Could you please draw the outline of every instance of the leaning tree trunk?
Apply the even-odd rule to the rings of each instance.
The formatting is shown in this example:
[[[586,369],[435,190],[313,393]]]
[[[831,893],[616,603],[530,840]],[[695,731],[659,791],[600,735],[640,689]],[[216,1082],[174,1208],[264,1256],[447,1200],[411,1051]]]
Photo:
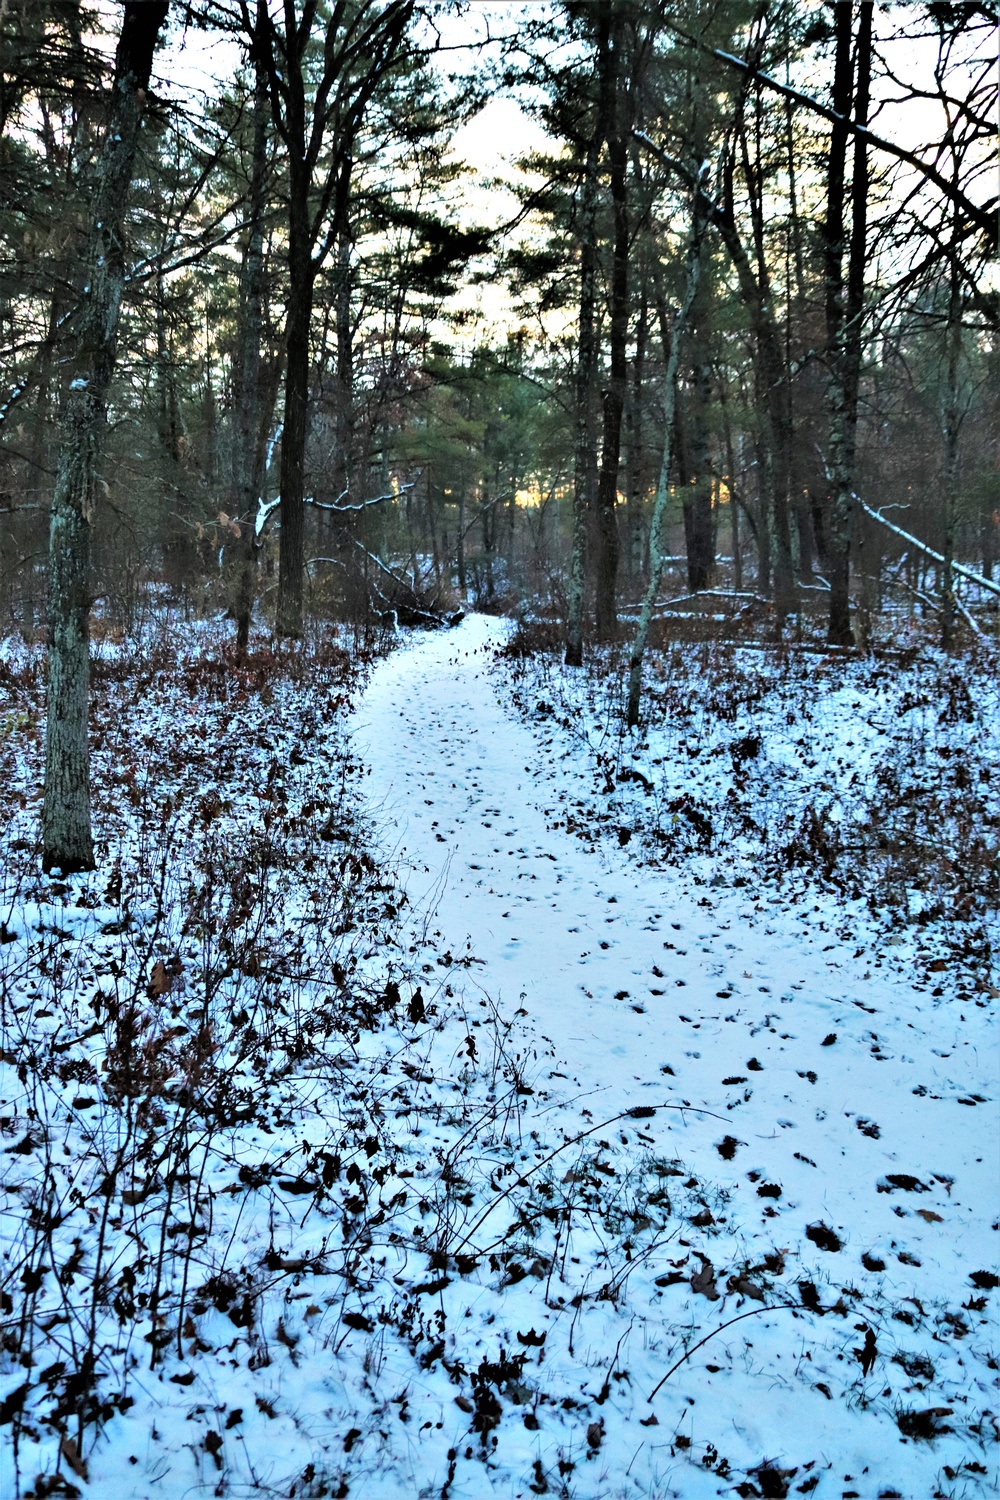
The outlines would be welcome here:
[[[59,460],[51,513],[49,597],[49,637],[45,782],[42,819],[43,869],[70,872],[94,868],[91,825],[88,729],[89,669],[90,545],[95,499],[96,461],[106,419],[107,394],[114,367],[121,298],[125,280],[124,220],[154,50],[168,10],[168,0],[126,0],[117,51],[109,114],[95,168],[85,286],[79,312],[79,329],[62,423]]]
[[[638,724],[643,660],[664,565],[661,536],[668,499],[676,405],[676,384],[681,345],[698,289],[700,279],[703,229],[700,182],[693,193],[692,226],[687,262],[685,293],[674,323],[664,383],[663,443],[661,463],[651,522],[650,549],[650,576],[638,622],[630,656],[627,710],[627,723],[630,728]]]

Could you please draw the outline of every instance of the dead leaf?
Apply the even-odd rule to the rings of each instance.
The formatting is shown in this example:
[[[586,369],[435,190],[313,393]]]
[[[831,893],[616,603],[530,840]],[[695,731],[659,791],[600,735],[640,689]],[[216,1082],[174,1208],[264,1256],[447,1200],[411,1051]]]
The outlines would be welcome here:
[[[179,960],[175,958],[166,963],[160,958],[154,963],[147,989],[148,998],[157,998],[169,993],[174,989],[183,987],[178,981],[182,973],[182,966]]]
[[[692,1289],[697,1293],[705,1296],[710,1300],[718,1300],[720,1295],[716,1285],[714,1269],[710,1261],[704,1260],[700,1269],[692,1274],[691,1281]]]
[[[276,1331],[277,1340],[290,1349],[294,1349],[298,1342],[298,1337],[290,1334],[286,1328],[283,1319],[279,1318]]]
[[[61,1438],[60,1447],[60,1452],[72,1471],[80,1478],[86,1482],[88,1478],[87,1464],[80,1455],[76,1442],[71,1436],[65,1435]]]
[[[916,1209],[917,1215],[923,1218],[928,1223],[939,1223],[944,1222],[942,1216],[932,1210],[924,1209]]]
[[[765,1295],[762,1289],[744,1276],[729,1278],[727,1285],[728,1290],[735,1291],[744,1296],[763,1302],[765,1301]]]
[[[212,1429],[205,1433],[204,1444],[205,1448],[214,1459],[217,1469],[221,1471],[223,1464],[220,1455],[223,1445],[222,1437]]]

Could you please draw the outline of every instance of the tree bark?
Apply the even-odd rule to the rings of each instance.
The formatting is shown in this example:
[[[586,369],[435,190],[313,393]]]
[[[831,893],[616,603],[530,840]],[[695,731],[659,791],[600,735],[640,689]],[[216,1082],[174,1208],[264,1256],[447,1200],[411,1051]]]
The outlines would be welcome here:
[[[308,430],[308,408],[311,318],[313,301],[314,268],[308,222],[308,178],[300,168],[290,170],[290,198],[288,260],[289,282],[286,329],[286,359],[283,426],[280,465],[280,549],[276,632],[279,637],[301,638],[303,617],[305,457]]]
[[[598,638],[608,640],[617,636],[617,578],[620,560],[620,538],[616,508],[621,449],[621,437],[627,374],[629,248],[629,221],[627,195],[627,173],[630,127],[625,117],[629,87],[625,62],[625,23],[620,14],[616,16],[609,63],[607,134],[613,219],[613,237],[609,321],[609,379],[602,398],[603,416],[602,454],[597,496],[595,622]]]
[[[667,505],[672,457],[671,450],[675,426],[676,386],[681,344],[697,294],[701,270],[701,251],[703,230],[701,194],[697,185],[692,196],[692,225],[688,253],[684,298],[674,323],[664,382],[664,436],[660,469],[652,516],[650,542],[650,576],[638,622],[630,657],[626,723],[632,728],[638,724],[643,663],[650,627],[663,572],[662,531]]]
[[[264,200],[267,159],[267,131],[268,105],[266,80],[261,62],[255,58],[253,141],[248,216],[248,236],[244,261],[234,408],[234,438],[232,458],[233,513],[241,518],[243,533],[235,604],[237,656],[242,659],[247,652],[256,584],[259,542],[256,532],[256,513],[264,478],[261,408],[261,343],[263,319],[264,250]]]
[[[851,108],[852,76],[850,51],[852,35],[852,4],[842,0],[836,5],[836,52],[833,108],[845,120],[835,123],[831,143],[825,250],[826,300],[830,371],[830,468],[833,493],[827,544],[830,589],[828,638],[832,644],[852,644],[849,585],[850,544],[853,528],[858,394],[859,390],[867,233],[868,162],[865,134],[855,132],[852,189],[852,217],[846,295],[843,282],[844,226],[843,202],[846,173],[847,117]],[[857,78],[854,113],[855,123],[866,127],[869,107],[873,0],[860,0],[857,45]]]
[[[596,326],[598,172],[602,140],[599,111],[588,146],[580,203],[580,297],[575,398],[576,406],[572,548],[568,589],[567,630],[565,661],[570,666],[582,666],[582,643],[588,522],[596,503],[598,485],[597,444],[594,399],[599,351]],[[602,89],[609,27],[607,5],[601,8],[597,49]]]
[[[962,343],[962,308],[961,285],[956,255],[952,261],[949,292],[948,321],[946,331],[946,400],[944,416],[945,463],[944,506],[944,534],[941,597],[941,644],[946,651],[954,647],[957,611],[955,588],[955,533],[959,469],[959,440],[962,422],[959,386],[959,367]]]
[[[628,476],[627,523],[627,575],[630,582],[642,574],[644,567],[644,501],[645,483],[643,401],[646,348],[648,333],[648,306],[645,286],[642,286],[635,336],[635,350],[632,369],[631,395],[627,413]]]
[[[289,210],[287,260],[289,283],[286,313],[285,405],[280,466],[280,550],[276,633],[286,638],[302,636],[304,568],[304,480],[308,422],[309,342],[315,278],[344,228],[351,148],[373,94],[398,61],[403,36],[414,10],[414,0],[389,0],[385,7],[365,1],[354,9],[338,3],[320,13],[315,0],[282,0],[281,23],[264,7],[260,26],[251,24],[245,0],[241,0],[244,27],[257,41],[266,76],[274,123],[287,151]]]
[[[109,113],[95,169],[87,276],[80,325],[62,423],[59,464],[52,505],[50,540],[49,627],[45,782],[42,818],[42,868],[67,873],[93,868],[88,737],[90,572],[91,528],[95,505],[95,467],[106,418],[107,393],[114,368],[120,304],[125,282],[124,220],[153,55],[168,9],[168,0],[126,0],[117,50]]]
[[[693,367],[689,406],[679,425],[685,438],[681,447],[684,457],[679,473],[682,490],[682,505],[687,561],[688,587],[694,592],[709,588],[714,580],[716,547],[716,523],[712,500],[712,476],[707,424],[711,385],[710,367],[700,350]],[[692,317],[692,324],[697,324],[696,312]]]

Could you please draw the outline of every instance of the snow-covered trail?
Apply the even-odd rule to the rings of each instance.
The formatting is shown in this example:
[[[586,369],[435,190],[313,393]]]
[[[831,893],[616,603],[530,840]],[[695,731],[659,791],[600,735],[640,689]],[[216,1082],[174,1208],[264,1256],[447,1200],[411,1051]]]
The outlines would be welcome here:
[[[715,1211],[690,1222],[715,1226],[676,1243],[738,1268],[778,1251],[790,1282],[846,1318],[823,1324],[835,1342],[796,1395],[782,1374],[788,1328],[754,1323],[761,1387],[691,1364],[676,1378],[753,1447],[866,1473],[865,1496],[904,1474],[905,1494],[934,1493],[938,1466],[982,1451],[956,1432],[947,1452],[900,1436],[893,1413],[929,1404],[912,1351],[927,1339],[956,1422],[992,1406],[987,1371],[989,1327],[969,1275],[993,1264],[996,1133],[995,1072],[987,1009],[932,996],[904,967],[875,950],[862,911],[698,884],[684,869],[649,870],[616,848],[589,849],[545,817],[559,784],[589,774],[582,763],[547,761],[528,727],[504,710],[491,675],[492,656],[507,626],[474,615],[453,632],[417,636],[377,667],[359,709],[355,740],[370,769],[370,796],[387,846],[399,849],[411,902],[427,913],[440,950],[477,955],[465,1001],[474,1016],[477,986],[509,1017],[522,1006],[533,1082],[570,1131],[646,1102],[690,1105],[648,1122],[655,1150],[697,1172]],[[845,1296],[877,1323],[880,1367],[863,1384],[850,1347],[858,1335]],[[698,1332],[724,1316],[685,1285],[664,1292],[663,1318],[694,1317]],[[821,1374],[840,1383],[858,1377],[861,1409],[832,1402]],[[662,1355],[649,1354],[649,1373],[662,1373]]]
[[[910,1173],[949,1170],[939,1156],[943,1135],[967,1134],[972,1112],[956,1103],[991,1089],[994,1057],[975,1042],[976,1014],[943,1016],[867,949],[855,961],[855,935],[776,905],[765,911],[737,890],[698,891],[673,870],[651,871],[632,863],[627,850],[594,853],[562,830],[551,830],[538,799],[547,790],[532,733],[503,710],[490,679],[490,659],[506,628],[502,622],[473,615],[456,631],[424,635],[379,665],[359,711],[358,741],[371,772],[371,797],[386,831],[412,864],[408,892],[415,903],[437,902],[433,925],[456,954],[470,937],[482,988],[510,1015],[521,1004],[592,1099],[591,1108],[609,1116],[643,1099],[646,1088],[729,1116],[735,1134],[754,1119],[756,1164],[789,1189],[801,1183],[815,1211],[846,1211],[857,1183],[844,1183],[845,1158],[872,1179],[894,1162]],[[859,1118],[880,1124],[881,1139],[858,1133]],[[816,1195],[815,1171],[820,1170],[825,1191]],[[988,1193],[991,1166],[977,1186]]]

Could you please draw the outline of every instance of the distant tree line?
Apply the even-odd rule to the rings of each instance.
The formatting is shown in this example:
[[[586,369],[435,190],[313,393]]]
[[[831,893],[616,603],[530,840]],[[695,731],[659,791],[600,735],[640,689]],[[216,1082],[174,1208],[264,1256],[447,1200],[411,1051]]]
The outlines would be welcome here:
[[[489,45],[470,46],[457,7],[393,0],[125,4],[111,15],[74,0],[12,0],[0,14],[0,371],[0,597],[10,628],[50,640],[48,865],[84,868],[91,859],[86,771],[87,666],[90,626],[126,631],[160,603],[231,612],[237,653],[247,652],[252,618],[294,640],[312,618],[437,620],[470,599],[484,607],[526,603],[564,630],[567,662],[581,663],[588,639],[632,634],[636,708],[645,640],[663,592],[761,600],[777,639],[811,621],[834,647],[864,641],[887,603],[931,616],[945,646],[986,627],[1000,540],[997,206],[992,180],[995,5],[847,1],[802,7],[784,0],[564,0],[548,9],[497,7]],[[545,127],[551,147],[523,162],[512,223],[473,223],[457,202],[461,167],[448,152],[455,130],[497,89],[517,95]],[[157,60],[185,27],[188,53],[223,38],[241,62],[209,97],[157,88]],[[512,315],[506,335],[469,313],[455,293],[478,283],[501,287]]]

